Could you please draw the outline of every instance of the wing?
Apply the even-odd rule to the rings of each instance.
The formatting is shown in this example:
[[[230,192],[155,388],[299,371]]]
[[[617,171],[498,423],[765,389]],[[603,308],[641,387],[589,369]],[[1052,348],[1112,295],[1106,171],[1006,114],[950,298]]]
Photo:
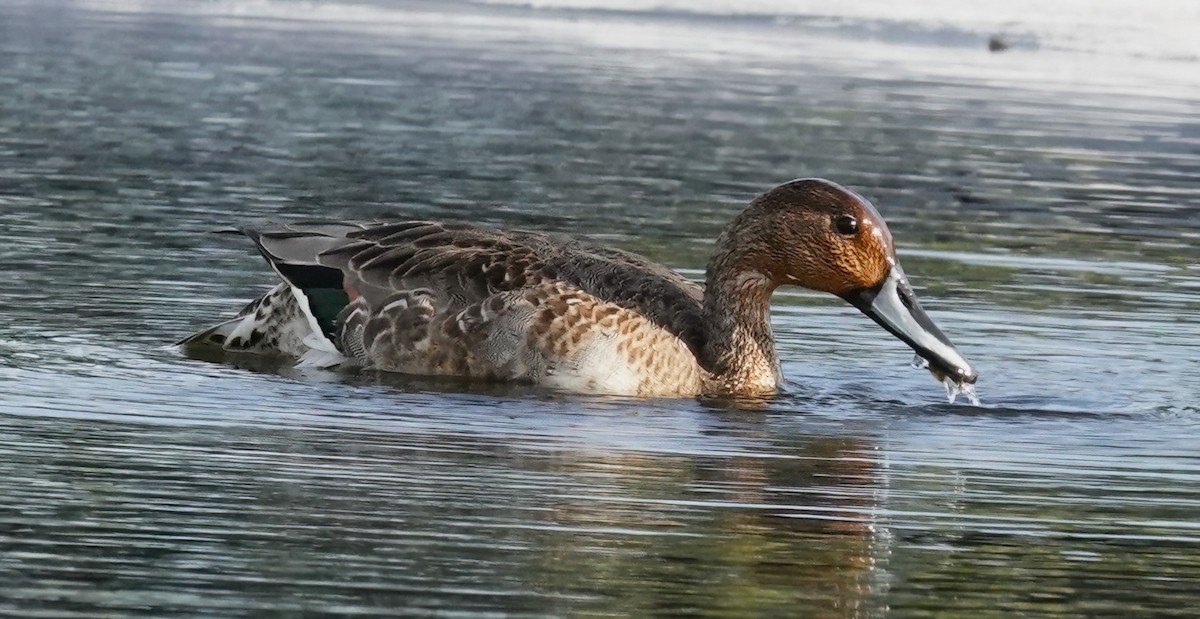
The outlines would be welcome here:
[[[422,221],[386,223],[316,223],[294,224],[270,230],[246,230],[283,277],[303,289],[338,286],[376,308],[397,291],[424,289],[430,293],[439,312],[459,310],[495,294],[555,282],[572,285],[601,300],[635,311],[679,337],[694,351],[702,350],[702,288],[674,271],[629,252],[591,245],[569,238],[524,231],[506,231],[468,224],[446,224]]]

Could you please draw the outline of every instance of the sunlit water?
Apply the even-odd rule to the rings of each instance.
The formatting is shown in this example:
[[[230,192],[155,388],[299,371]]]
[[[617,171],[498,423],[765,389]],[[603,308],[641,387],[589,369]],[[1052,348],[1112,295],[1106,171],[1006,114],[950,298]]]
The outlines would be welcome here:
[[[1050,18],[1012,24],[1013,50],[987,54],[988,27],[899,16],[773,19],[411,3],[127,2],[2,2],[0,18],[0,614],[19,616],[509,615],[942,616],[1193,616],[1200,599],[1200,249],[1200,89],[1196,61],[1167,34],[1145,54],[1088,48],[1110,15],[1098,11],[1087,38],[1064,39]],[[909,351],[850,307],[819,294],[780,292],[773,315],[788,387],[777,399],[754,403],[588,398],[474,384],[294,369],[246,360],[222,364],[184,358],[170,343],[225,316],[273,282],[248,242],[208,230],[257,219],[432,217],[574,232],[648,255],[698,278],[715,233],[752,196],[794,176],[828,176],[869,196],[889,221],[907,271],[934,317],[980,372],[981,407],[946,404],[941,385],[908,365]],[[1124,34],[1154,25],[1131,18]]]

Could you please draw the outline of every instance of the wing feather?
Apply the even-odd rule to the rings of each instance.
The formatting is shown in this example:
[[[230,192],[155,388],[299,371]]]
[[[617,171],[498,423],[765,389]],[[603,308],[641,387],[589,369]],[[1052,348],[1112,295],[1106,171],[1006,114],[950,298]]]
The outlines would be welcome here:
[[[428,289],[439,311],[457,311],[495,294],[557,281],[581,289],[596,298],[635,311],[682,339],[694,352],[703,349],[702,288],[676,272],[636,254],[535,232],[505,231],[464,223],[442,224],[424,220],[381,223],[301,223],[253,232],[262,252],[273,261],[334,268],[342,272],[347,287],[352,287],[373,308],[381,308],[387,298],[399,291]]]

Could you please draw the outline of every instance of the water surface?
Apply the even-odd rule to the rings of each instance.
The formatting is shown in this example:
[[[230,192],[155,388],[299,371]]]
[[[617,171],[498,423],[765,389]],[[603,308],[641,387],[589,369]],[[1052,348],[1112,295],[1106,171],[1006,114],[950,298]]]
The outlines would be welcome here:
[[[939,616],[1190,616],[1200,601],[1200,409],[1200,251],[1200,85],[1196,62],[1167,38],[1142,53],[1086,45],[1112,14],[1080,18],[1091,39],[1065,35],[1050,9],[1011,26],[1013,50],[988,55],[986,28],[909,16],[768,17],[407,2],[309,3],[241,2],[0,2],[0,13],[0,497],[0,613],[22,616],[502,615]],[[788,389],[756,407],[720,401],[589,398],[477,385],[186,359],[170,343],[227,315],[273,282],[248,241],[208,231],[244,221],[424,216],[573,232],[648,255],[699,279],[712,239],[745,202],[774,185],[798,176],[826,176],[869,196],[889,221],[906,268],[932,314],[981,372],[982,408],[952,405],[901,344],[837,299],[795,290],[777,294],[773,316]]]

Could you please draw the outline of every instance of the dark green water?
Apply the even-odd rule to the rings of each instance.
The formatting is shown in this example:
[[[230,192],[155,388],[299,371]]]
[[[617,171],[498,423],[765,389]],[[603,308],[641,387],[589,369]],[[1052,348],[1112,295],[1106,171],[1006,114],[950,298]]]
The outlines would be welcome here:
[[[306,20],[284,3],[47,3],[0,0],[0,614],[16,616],[786,616],[825,617],[1194,616],[1200,606],[1200,195],[1200,89],[1194,60],[1102,58],[1030,47],[992,56],[979,48],[842,39],[768,21],[546,12],[425,4],[304,5]],[[774,317],[788,390],[754,411],[719,402],[588,398],[404,379],[209,363],[185,358],[170,343],[226,315],[273,282],[248,242],[206,232],[239,221],[394,216],[467,220],[586,234],[698,275],[719,228],[754,195],[797,176],[826,176],[866,194],[889,220],[906,268],[935,318],[979,369],[983,407],[951,406],[903,346],[840,301],[798,291],[777,295]]]

